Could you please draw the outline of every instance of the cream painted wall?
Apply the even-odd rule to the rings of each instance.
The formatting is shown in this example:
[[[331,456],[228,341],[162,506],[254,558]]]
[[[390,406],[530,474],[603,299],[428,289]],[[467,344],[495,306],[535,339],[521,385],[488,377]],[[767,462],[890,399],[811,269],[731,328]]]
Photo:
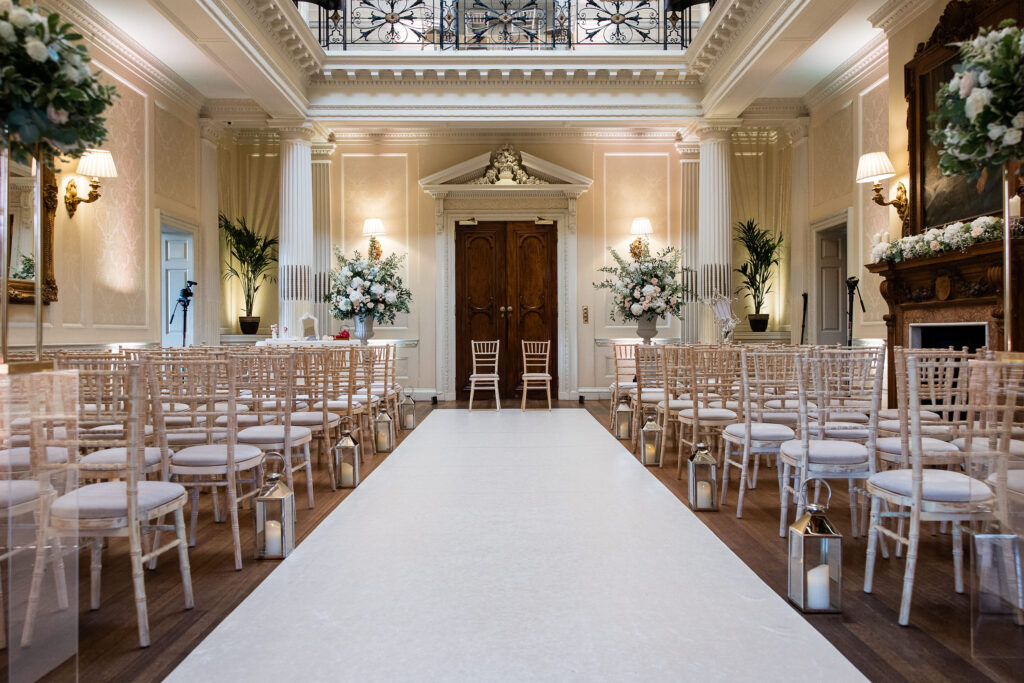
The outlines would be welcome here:
[[[107,113],[108,140],[104,147],[112,153],[119,177],[102,180],[101,197],[96,203],[80,205],[74,217],[69,218],[62,202],[67,181],[74,177],[80,194],[88,191],[88,179],[74,173],[78,161],[58,165],[58,205],[55,222],[54,253],[58,301],[44,308],[44,344],[110,344],[160,341],[161,325],[159,258],[161,211],[187,223],[198,223],[198,112],[167,97],[98,40],[88,43],[94,67],[103,72],[103,81],[116,87],[120,96]],[[14,305],[10,310],[12,346],[34,343],[32,306]],[[199,271],[202,255],[196,252],[196,266]]]

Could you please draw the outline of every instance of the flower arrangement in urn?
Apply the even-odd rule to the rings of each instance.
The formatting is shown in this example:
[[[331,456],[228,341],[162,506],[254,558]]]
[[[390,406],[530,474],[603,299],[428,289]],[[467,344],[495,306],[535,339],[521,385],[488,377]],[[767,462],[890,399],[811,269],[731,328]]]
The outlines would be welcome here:
[[[357,249],[349,259],[340,249],[335,248],[338,269],[331,272],[329,290],[325,297],[335,318],[342,321],[352,319],[356,323],[354,336],[364,343],[374,335],[373,323],[393,323],[399,312],[408,313],[412,295],[397,272],[406,257],[394,254],[382,259],[371,254],[364,259]]]
[[[632,262],[626,260],[613,249],[608,249],[617,265],[600,267],[598,271],[610,275],[605,280],[594,284],[595,288],[610,290],[614,302],[609,314],[612,320],[620,319],[626,322],[636,321],[638,325],[638,334],[647,344],[657,332],[656,324],[657,319],[669,314],[682,319],[682,307],[689,290],[679,280],[680,273],[689,269],[680,266],[681,250],[670,246],[659,250],[653,257],[647,248],[640,250]]]
[[[0,120],[7,130],[0,144],[7,146],[12,160],[24,163],[33,158],[52,166],[54,156],[79,157],[89,148],[100,146],[106,139],[105,119],[101,115],[115,98],[115,88],[99,84],[98,74],[92,72],[89,66],[90,59],[81,35],[73,32],[70,24],[62,23],[58,14],[41,8],[34,4],[23,4],[10,0],[0,0]]]

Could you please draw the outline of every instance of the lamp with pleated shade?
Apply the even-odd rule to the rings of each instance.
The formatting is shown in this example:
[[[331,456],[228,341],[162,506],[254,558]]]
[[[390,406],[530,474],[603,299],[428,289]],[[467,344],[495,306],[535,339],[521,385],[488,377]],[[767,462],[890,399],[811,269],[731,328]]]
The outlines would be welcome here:
[[[873,201],[880,206],[892,206],[896,209],[902,224],[906,225],[908,219],[909,203],[906,186],[901,182],[897,183],[895,199],[888,201],[883,197],[881,181],[892,177],[896,175],[894,167],[887,154],[883,151],[863,154],[859,159],[856,177],[856,183],[873,183]]]
[[[382,252],[382,248],[376,237],[385,233],[384,226],[382,219],[377,218],[369,218],[364,220],[363,231],[363,236],[369,236],[368,256],[373,260],[380,259]]]
[[[80,159],[76,171],[79,174],[90,178],[90,192],[86,198],[78,197],[77,186],[74,179],[69,180],[65,192],[65,204],[69,217],[73,217],[80,203],[93,203],[99,199],[100,178],[117,178],[116,166],[113,161],[112,155],[109,151],[96,149],[88,149]]]
[[[633,219],[631,226],[630,233],[637,236],[630,245],[630,253],[633,258],[638,261],[645,255],[649,253],[649,247],[647,243],[648,235],[653,234],[653,227],[649,218],[645,217],[638,217]]]

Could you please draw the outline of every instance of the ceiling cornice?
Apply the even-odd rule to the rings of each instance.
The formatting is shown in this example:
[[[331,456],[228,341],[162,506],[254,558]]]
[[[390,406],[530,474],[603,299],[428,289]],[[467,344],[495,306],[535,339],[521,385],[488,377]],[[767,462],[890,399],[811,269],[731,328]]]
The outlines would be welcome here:
[[[204,99],[201,93],[134,39],[91,6],[81,0],[49,0],[45,4],[75,26],[75,29],[164,96],[198,114]]]
[[[689,74],[702,81],[716,61],[735,44],[738,38],[747,28],[769,0],[721,0],[714,7],[686,52],[686,60],[689,66]]]
[[[933,4],[923,0],[887,0],[879,9],[868,17],[868,21],[875,27],[882,29],[888,34],[898,31],[929,8]]]
[[[265,111],[254,101],[250,99],[207,99],[201,109],[201,116],[217,121],[229,122],[233,125],[242,125],[250,127],[263,127],[269,117]]]
[[[323,48],[319,45],[300,14],[291,0],[242,0],[242,4],[246,11],[281,48],[290,59],[296,68],[308,76],[319,70],[325,55]]]
[[[789,120],[808,115],[804,101],[799,98],[759,98],[749,105],[740,116],[745,125],[763,125],[768,122]]]
[[[880,33],[856,52],[810,90],[803,98],[807,108],[813,110],[828,100],[841,94],[856,84],[861,77],[878,67],[888,65],[888,39],[886,33]]]
[[[562,127],[508,128],[497,130],[483,130],[462,127],[458,128],[437,127],[431,128],[391,127],[387,128],[342,128],[333,130],[333,140],[338,144],[358,144],[373,143],[408,144],[422,142],[483,143],[502,143],[511,140],[518,142],[544,142],[553,141],[613,143],[617,142],[666,144],[675,142],[678,128],[566,128]]]

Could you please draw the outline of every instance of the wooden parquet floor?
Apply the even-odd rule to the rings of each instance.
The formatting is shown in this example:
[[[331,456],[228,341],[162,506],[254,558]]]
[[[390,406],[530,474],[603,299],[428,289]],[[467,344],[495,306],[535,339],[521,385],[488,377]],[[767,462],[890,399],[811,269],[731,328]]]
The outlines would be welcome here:
[[[196,608],[183,610],[180,579],[174,559],[165,555],[156,571],[145,573],[153,644],[145,650],[138,647],[126,541],[117,538],[104,553],[103,602],[99,611],[88,610],[88,555],[80,557],[80,657],[61,666],[46,678],[53,681],[158,681],[165,676],[276,567],[276,562],[253,560],[251,514],[244,509],[240,518],[244,556],[243,571],[234,571],[229,527],[213,522],[210,496],[203,495],[196,547],[190,551]],[[910,627],[896,625],[904,561],[878,559],[874,595],[862,593],[866,541],[844,536],[844,575],[843,614],[810,616],[806,618],[872,681],[913,681],[1024,680],[1024,663],[971,659],[968,596],[953,592],[952,547],[948,534],[923,534]],[[777,593],[784,595],[786,580],[786,544],[778,535],[778,493],[775,470],[762,467],[757,488],[746,497],[743,520],[735,519],[736,477],[726,506],[716,513],[699,513],[702,520]],[[304,481],[297,478],[297,536],[300,542],[348,495],[347,491],[330,492],[325,465],[315,470],[316,508],[305,508]],[[650,471],[680,499],[686,501],[685,481],[676,480],[674,459]],[[846,535],[850,526],[846,492],[838,487],[830,516]],[[289,653],[273,651],[272,624],[268,624],[267,644],[253,644],[252,657],[287,657]],[[607,423],[608,401],[590,401],[584,405],[601,423]],[[366,458],[363,476],[370,476],[386,455]],[[341,580],[327,568],[307,580],[327,582]],[[440,408],[463,408],[465,403],[443,403]],[[433,408],[420,402],[421,419]],[[559,402],[557,407],[578,408],[576,402]],[[289,609],[287,605],[268,605],[268,611]],[[705,636],[728,638],[728,633]]]

